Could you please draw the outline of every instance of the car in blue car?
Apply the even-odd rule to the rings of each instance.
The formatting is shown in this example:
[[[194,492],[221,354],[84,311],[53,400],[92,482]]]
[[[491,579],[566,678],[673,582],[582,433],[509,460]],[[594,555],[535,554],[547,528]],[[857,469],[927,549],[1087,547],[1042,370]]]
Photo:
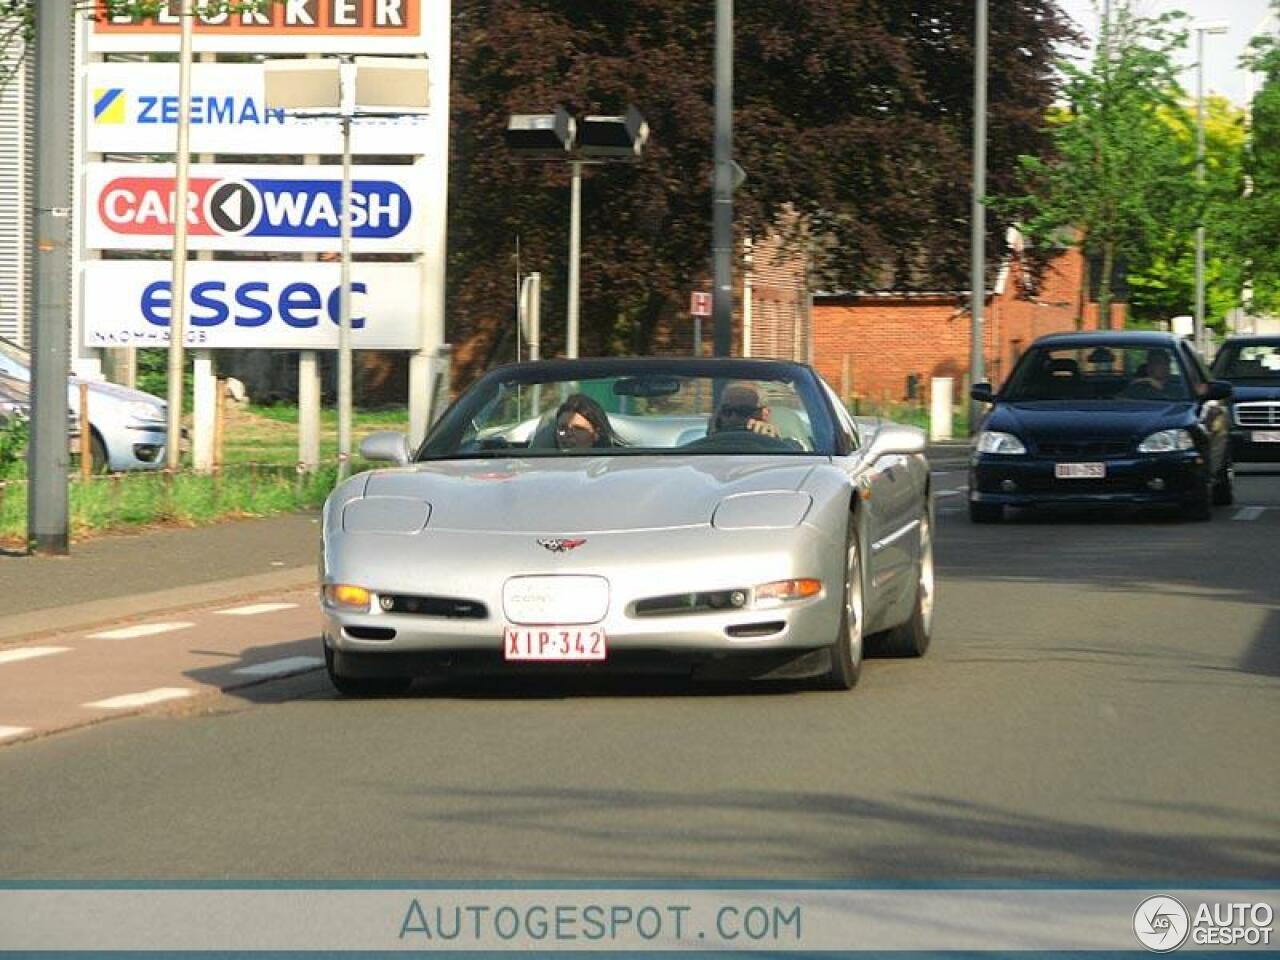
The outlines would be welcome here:
[[[94,469],[117,471],[158,469],[164,467],[167,435],[167,403],[151,394],[105,381],[85,380],[73,376],[68,378],[68,404],[74,423],[79,424],[80,383],[88,384],[88,416],[90,427],[90,446]],[[31,379],[31,361],[29,352],[21,345],[0,337],[0,374],[28,383]]]
[[[1229,338],[1220,349],[1214,360],[1213,371],[1215,378],[1232,383],[1234,392],[1231,405],[1232,421],[1230,429],[1232,456],[1236,462],[1266,463],[1280,462],[1280,335]]]
[[[998,394],[987,382],[973,385],[972,398],[992,405],[978,427],[970,460],[969,513],[975,523],[998,522],[1007,507],[1035,507],[1058,504],[1173,506],[1190,520],[1210,520],[1213,506],[1233,501],[1233,472],[1227,403],[1232,398],[1232,384],[1212,378],[1189,343],[1171,334],[1139,331],[1093,331],[1049,335],[1036,341],[1019,360]]]

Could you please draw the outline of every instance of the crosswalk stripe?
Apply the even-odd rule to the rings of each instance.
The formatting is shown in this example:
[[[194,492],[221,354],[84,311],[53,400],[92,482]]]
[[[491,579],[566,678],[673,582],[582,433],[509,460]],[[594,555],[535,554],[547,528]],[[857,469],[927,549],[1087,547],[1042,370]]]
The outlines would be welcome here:
[[[1238,521],[1250,521],[1258,519],[1265,511],[1266,507],[1254,506],[1247,506],[1237,510],[1232,519]]]
[[[11,739],[30,732],[30,728],[14,726],[0,726],[0,740]]]
[[[64,647],[37,646],[10,650],[0,651],[0,665],[24,661],[52,655],[68,651],[72,648]]]
[[[261,677],[268,676],[273,676],[313,669],[325,663],[322,658],[309,656],[296,656],[266,662],[235,669],[231,672],[240,675]]]
[[[278,602],[276,603],[261,603],[215,611],[218,615],[241,616],[250,616],[298,608],[298,603]]]
[[[169,688],[165,687],[137,693],[123,695],[83,704],[83,707],[110,710],[129,709],[192,696],[195,691],[185,688]]]
[[[165,622],[161,623],[142,624],[88,635],[87,639],[102,639],[107,640],[132,639],[156,635],[192,627],[195,623],[187,622]]]

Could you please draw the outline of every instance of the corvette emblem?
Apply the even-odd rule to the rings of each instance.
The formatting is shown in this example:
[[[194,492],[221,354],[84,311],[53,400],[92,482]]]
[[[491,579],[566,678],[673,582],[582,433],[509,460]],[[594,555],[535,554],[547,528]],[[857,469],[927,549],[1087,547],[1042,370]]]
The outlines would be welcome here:
[[[547,538],[537,539],[537,543],[545,549],[554,553],[564,553],[576,549],[587,542],[585,538],[579,539]]]

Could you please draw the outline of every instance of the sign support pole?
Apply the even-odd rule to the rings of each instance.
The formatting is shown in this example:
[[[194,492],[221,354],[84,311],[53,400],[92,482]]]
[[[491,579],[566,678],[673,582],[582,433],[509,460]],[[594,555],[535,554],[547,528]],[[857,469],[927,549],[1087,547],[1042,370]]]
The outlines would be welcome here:
[[[166,465],[169,470],[177,470],[181,463],[182,418],[184,395],[184,356],[189,176],[189,142],[191,107],[192,40],[194,12],[192,0],[181,0],[181,33],[179,63],[179,104],[176,151],[176,170],[174,196],[174,242],[172,269],[168,359]]]
[[[351,105],[349,89],[344,77],[343,104],[341,121],[343,150],[342,157],[341,252],[339,346],[338,365],[338,481],[345,480],[350,474],[352,431],[352,342],[351,319],[351,270],[352,202]]]

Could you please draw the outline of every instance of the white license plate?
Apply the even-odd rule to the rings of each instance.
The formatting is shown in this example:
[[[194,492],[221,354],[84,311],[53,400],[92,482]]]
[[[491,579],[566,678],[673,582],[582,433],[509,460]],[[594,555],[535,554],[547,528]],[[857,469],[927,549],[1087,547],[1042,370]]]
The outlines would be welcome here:
[[[1280,443],[1280,431],[1253,431],[1251,437],[1252,441],[1258,443]]]
[[[1089,463],[1061,463],[1055,464],[1055,477],[1061,479],[1101,479],[1106,477],[1106,464],[1099,462]]]
[[[596,627],[549,626],[529,627],[506,626],[504,630],[504,658],[509,661],[605,661],[607,654],[607,638],[603,629]]]

